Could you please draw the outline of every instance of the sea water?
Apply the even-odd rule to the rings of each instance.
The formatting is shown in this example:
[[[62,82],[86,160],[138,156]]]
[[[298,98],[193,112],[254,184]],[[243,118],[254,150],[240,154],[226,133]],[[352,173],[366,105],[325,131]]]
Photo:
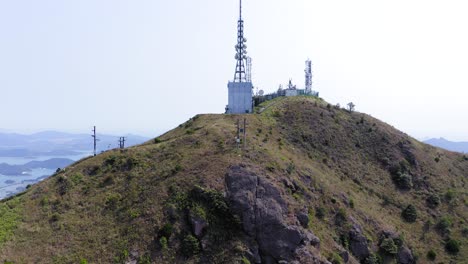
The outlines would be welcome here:
[[[20,192],[25,190],[28,185],[36,183],[48,177],[54,173],[56,169],[39,168],[35,168],[27,172],[24,172],[19,175],[4,175],[0,174],[0,199],[2,199]],[[67,158],[76,161],[82,158],[91,155],[88,153],[82,153],[78,155],[60,156],[49,156],[27,157],[0,157],[0,163],[6,163],[12,165],[22,165],[32,161],[43,161],[54,158]]]

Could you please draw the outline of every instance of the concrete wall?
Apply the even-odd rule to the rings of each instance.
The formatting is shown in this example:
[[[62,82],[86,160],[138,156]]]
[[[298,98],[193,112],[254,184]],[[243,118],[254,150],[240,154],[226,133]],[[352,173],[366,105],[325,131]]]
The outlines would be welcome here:
[[[285,92],[285,96],[297,96],[298,94],[298,90],[286,89]]]
[[[253,109],[252,110],[253,84],[249,82],[238,83],[240,82],[228,82],[228,104],[226,114],[237,114],[252,113]]]

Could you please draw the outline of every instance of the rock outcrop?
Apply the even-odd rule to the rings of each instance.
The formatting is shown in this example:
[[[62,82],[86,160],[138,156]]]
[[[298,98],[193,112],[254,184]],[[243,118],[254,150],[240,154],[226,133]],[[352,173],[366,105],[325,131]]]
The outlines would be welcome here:
[[[354,222],[350,231],[349,232],[349,236],[350,240],[349,243],[349,247],[353,255],[357,258],[362,261],[366,259],[370,254],[370,250],[369,250],[367,238],[364,235],[362,229],[360,225],[354,221],[352,222]]]
[[[399,249],[397,256],[397,260],[399,264],[414,264],[415,262],[415,260],[412,252],[408,247],[404,246]]]
[[[231,210],[241,218],[244,232],[253,238],[258,244],[262,263],[277,263],[283,261],[291,261],[301,259],[308,259],[309,263],[320,263],[320,260],[307,250],[307,245],[312,245],[317,246],[320,242],[318,238],[309,232],[298,226],[286,224],[284,216],[287,212],[287,203],[281,196],[280,190],[273,184],[266,179],[256,175],[243,166],[231,166],[225,178],[226,183],[227,197],[230,204]]]

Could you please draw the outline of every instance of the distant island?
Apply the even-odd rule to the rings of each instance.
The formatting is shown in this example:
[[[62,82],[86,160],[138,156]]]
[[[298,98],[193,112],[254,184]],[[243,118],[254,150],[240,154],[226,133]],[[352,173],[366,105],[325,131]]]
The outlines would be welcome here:
[[[54,169],[66,167],[74,162],[73,160],[64,158],[55,158],[42,161],[32,161],[27,163],[23,165],[12,165],[5,163],[0,163],[0,174],[10,176],[25,175],[33,169],[37,168],[41,168]]]
[[[76,134],[53,131],[45,131],[28,135],[13,133],[0,133],[0,157],[30,157],[32,158],[41,156],[46,157],[79,156],[85,153],[91,153],[93,148],[91,134]],[[118,147],[118,141],[120,136],[107,135],[103,134],[97,134],[99,140],[97,147],[99,152]],[[149,138],[131,134],[125,134],[126,142],[125,146],[131,146],[143,143]]]

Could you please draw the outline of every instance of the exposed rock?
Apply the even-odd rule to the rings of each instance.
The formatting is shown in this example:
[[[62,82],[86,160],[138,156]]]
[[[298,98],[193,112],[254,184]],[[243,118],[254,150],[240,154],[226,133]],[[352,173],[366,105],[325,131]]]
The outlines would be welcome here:
[[[362,229],[360,225],[356,223],[353,223],[351,230],[350,229],[349,234],[350,240],[349,247],[353,255],[362,261],[363,260],[369,256],[370,252],[368,246],[367,238],[363,235]]]
[[[296,260],[294,261],[288,262],[291,264],[296,263],[300,264],[304,263],[311,264],[326,264],[330,263],[327,261],[323,261],[319,258],[315,256],[308,250],[304,247],[300,247],[295,251]]]
[[[340,251],[340,255],[344,262],[344,263],[348,263],[349,259],[349,252],[345,250],[341,252]]]
[[[260,255],[258,251],[258,247],[254,246],[250,246],[248,250],[245,252],[248,259],[253,261],[253,262],[257,264],[262,264]]]
[[[304,244],[309,244],[317,248],[321,247],[320,246],[320,239],[316,236],[313,234],[309,232],[306,233],[306,238],[304,240]]]
[[[296,190],[296,185],[289,180],[290,179],[284,178],[283,177],[282,182],[286,188],[290,189],[293,192],[297,191]]]
[[[415,262],[415,260],[411,250],[408,247],[404,246],[402,247],[401,247],[397,255],[397,260],[399,264],[414,264]]]
[[[296,217],[297,217],[298,220],[302,227],[307,228],[309,224],[310,219],[309,218],[308,212],[307,212],[301,211],[303,212],[299,212]]]
[[[287,212],[287,205],[278,188],[264,178],[258,176],[241,166],[231,166],[226,176],[227,197],[233,212],[241,217],[243,228],[246,233],[257,241],[262,258],[262,263],[276,263],[282,260],[291,261],[295,258],[294,253],[298,248],[303,247],[305,242],[317,244],[317,239],[308,235],[303,229],[297,226],[290,226],[285,223],[284,216]]]
[[[208,222],[200,216],[197,215],[192,212],[189,212],[189,221],[191,225],[193,234],[199,239],[200,239],[203,237],[205,229],[208,227]]]

